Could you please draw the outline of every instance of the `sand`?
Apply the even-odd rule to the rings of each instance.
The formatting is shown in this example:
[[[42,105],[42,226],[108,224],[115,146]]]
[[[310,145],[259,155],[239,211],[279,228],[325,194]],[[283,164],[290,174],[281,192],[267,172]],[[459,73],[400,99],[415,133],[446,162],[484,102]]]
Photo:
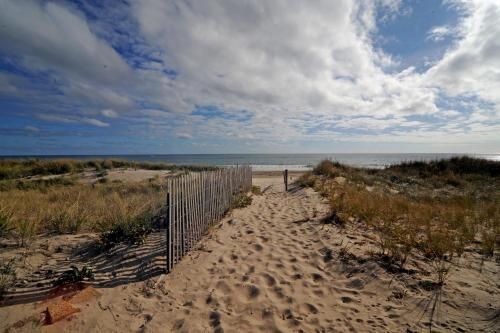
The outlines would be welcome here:
[[[499,332],[500,284],[498,277],[499,264],[492,260],[483,262],[474,252],[467,252],[460,265],[453,268],[449,279],[441,291],[432,290],[432,269],[423,258],[413,257],[405,272],[391,273],[372,257],[376,238],[366,226],[354,220],[345,228],[319,223],[329,209],[326,203],[314,190],[293,188],[288,194],[284,192],[281,175],[265,173],[254,177],[254,184],[260,186],[264,193],[253,197],[253,203],[248,207],[234,211],[210,231],[193,251],[187,256],[168,274],[157,275],[139,282],[115,283],[113,279],[120,279],[121,270],[114,277],[107,272],[98,272],[96,284],[101,295],[78,306],[81,311],[57,323],[36,329],[51,332],[344,332],[415,332],[428,331],[430,323],[429,310],[438,299],[432,322],[434,332]],[[44,305],[41,301],[37,303],[21,303],[0,308],[0,330],[10,327],[12,331],[31,331],[32,323],[26,319],[36,315]],[[134,248],[131,253],[141,252],[141,248]],[[120,261],[108,254],[118,265]],[[129,259],[129,251],[124,257]]]
[[[129,183],[145,181],[146,180],[158,178],[163,178],[172,175],[172,171],[168,170],[147,170],[143,169],[123,168],[119,168],[106,171],[106,175],[104,177],[108,179],[110,182],[117,181]],[[92,171],[88,171],[78,175],[79,181],[83,183],[95,183],[98,179],[99,172]]]

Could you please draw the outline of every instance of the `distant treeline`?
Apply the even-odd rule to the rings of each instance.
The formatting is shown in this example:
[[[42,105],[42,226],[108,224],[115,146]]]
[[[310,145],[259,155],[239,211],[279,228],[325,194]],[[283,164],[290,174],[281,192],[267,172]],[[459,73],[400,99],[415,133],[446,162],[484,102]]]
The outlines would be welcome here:
[[[102,160],[73,160],[69,159],[51,160],[29,159],[27,160],[0,160],[0,180],[14,179],[39,175],[57,175],[77,172],[81,172],[87,169],[92,169],[97,171],[102,170],[106,170],[118,168],[131,168],[151,170],[193,171],[204,171],[217,169],[216,167],[210,166],[196,166],[190,165],[186,166],[163,163],[139,162],[120,160],[112,160],[108,159]]]

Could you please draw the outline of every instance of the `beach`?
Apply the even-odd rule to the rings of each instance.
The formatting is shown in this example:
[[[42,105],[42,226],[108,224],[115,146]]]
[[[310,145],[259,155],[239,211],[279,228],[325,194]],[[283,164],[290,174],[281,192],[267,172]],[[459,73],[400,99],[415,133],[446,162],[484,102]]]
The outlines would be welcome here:
[[[321,1],[193,0],[0,0],[0,333],[57,332],[300,333],[480,333],[500,333],[500,0],[325,0]]]
[[[311,188],[293,187],[285,193],[282,173],[258,172],[253,175],[253,184],[261,188],[262,194],[254,196],[250,206],[234,210],[211,229],[188,255],[181,260],[169,274],[156,273],[137,282],[113,283],[131,272],[138,272],[140,264],[127,270],[118,269],[114,276],[109,273],[107,286],[105,272],[97,278],[102,283],[91,296],[74,302],[78,312],[54,324],[36,328],[45,332],[362,332],[420,332],[432,325],[435,332],[494,332],[498,327],[498,316],[500,288],[498,281],[498,265],[493,261],[482,261],[480,256],[472,252],[465,254],[466,265],[455,267],[450,279],[437,296],[424,282],[430,280],[428,263],[418,256],[410,262],[406,273],[392,274],[371,259],[370,253],[376,249],[376,239],[372,231],[362,223],[354,222],[343,228],[322,224],[321,220],[329,211],[327,201]],[[35,248],[26,257],[30,265],[46,268],[81,245],[97,238],[92,233],[39,239]],[[33,323],[54,299],[42,299],[32,302],[22,302],[0,308],[0,329],[10,332],[31,332]],[[126,261],[138,256],[164,235],[160,233],[151,235],[149,242],[132,250],[114,251],[108,254],[109,260],[127,267]],[[157,250],[147,263],[161,266],[165,253]],[[437,317],[429,317],[428,311],[439,296],[439,311]],[[58,253],[35,250],[45,244],[51,249],[67,246]],[[417,267],[419,272],[410,272]]]

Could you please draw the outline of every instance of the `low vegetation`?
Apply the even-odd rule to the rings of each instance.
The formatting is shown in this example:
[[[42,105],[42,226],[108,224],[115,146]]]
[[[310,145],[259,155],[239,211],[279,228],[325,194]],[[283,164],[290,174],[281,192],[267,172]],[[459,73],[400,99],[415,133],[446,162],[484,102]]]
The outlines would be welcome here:
[[[152,219],[153,215],[149,216],[145,214],[136,218],[132,218],[121,220],[111,226],[108,231],[102,232],[100,240],[104,250],[110,249],[120,243],[136,244],[142,244],[145,242],[147,235],[153,231]]]
[[[253,198],[245,193],[239,193],[234,199],[231,209],[237,209],[246,207],[250,205],[251,205]]]
[[[295,183],[299,186],[304,187],[315,187],[316,177],[315,178],[312,172],[307,172],[297,179]]]
[[[58,234],[90,231],[103,233],[101,238],[104,248],[109,248],[122,241],[134,243],[141,242],[152,229],[152,220],[163,206],[165,198],[162,178],[157,176],[141,182],[123,182],[119,180],[109,181],[108,171],[117,168],[130,168],[152,170],[167,170],[181,172],[212,170],[217,168],[202,166],[178,166],[162,163],[135,162],[116,160],[34,160],[0,160],[0,238],[14,238],[19,246],[28,246],[37,235],[54,233]],[[93,183],[82,183],[79,178],[84,171],[94,173],[95,179]]]
[[[51,188],[45,191],[29,190],[13,190],[6,192],[0,192],[0,226],[2,233],[7,234],[15,238],[20,246],[26,246],[38,233],[76,233],[82,231],[96,231],[105,232],[113,230],[118,225],[130,225],[132,220],[137,225],[141,221],[149,221],[153,215],[159,211],[164,203],[165,195],[161,183],[151,182],[140,182],[142,183],[124,184],[109,183],[96,185],[82,184],[60,188]]]
[[[81,282],[94,280],[94,275],[92,270],[86,266],[83,266],[80,270],[76,265],[72,265],[69,270],[64,271],[58,279],[54,281],[53,285],[58,286],[77,283],[81,283]]]
[[[257,195],[261,195],[262,193],[261,188],[258,186],[253,185],[251,189],[252,194]]]
[[[137,162],[122,160],[72,160],[68,159],[52,160],[42,160],[38,159],[20,160],[0,160],[0,180],[8,180],[26,178],[37,176],[58,175],[75,173],[90,170],[101,171],[102,175],[106,175],[106,170],[121,168],[130,168],[150,170],[195,171],[203,171],[216,169],[216,167],[206,166],[182,166],[164,163]]]
[[[458,258],[469,248],[474,248],[486,257],[498,256],[500,241],[500,162],[488,161],[466,157],[459,157],[450,159],[428,162],[409,162],[379,170],[371,170],[352,168],[330,161],[323,161],[309,173],[302,176],[298,181],[300,185],[313,187],[329,200],[332,209],[327,222],[342,225],[347,221],[360,221],[378,233],[378,249],[373,253],[392,269],[403,270],[410,257],[417,254],[425,256],[430,262],[434,270],[436,285],[444,285],[454,258]],[[347,180],[340,182],[338,176]]]
[[[10,191],[14,189],[25,190],[33,190],[46,191],[49,187],[62,186],[70,186],[75,185],[76,181],[74,177],[56,177],[54,178],[48,178],[24,180],[20,179],[14,180],[6,180],[0,181],[0,192]]]
[[[0,262],[0,299],[1,301],[3,297],[7,290],[12,287],[15,281],[15,268],[14,263],[15,261],[16,260],[12,259],[6,262]]]

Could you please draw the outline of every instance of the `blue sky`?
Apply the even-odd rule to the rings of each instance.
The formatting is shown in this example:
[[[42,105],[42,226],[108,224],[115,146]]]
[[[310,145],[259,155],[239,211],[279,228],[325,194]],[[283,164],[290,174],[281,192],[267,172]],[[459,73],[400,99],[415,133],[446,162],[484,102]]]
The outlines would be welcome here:
[[[492,0],[456,0],[434,1],[418,0],[314,1],[181,1],[141,0],[67,1],[0,0],[0,155],[44,154],[246,153],[335,152],[459,152],[500,153],[500,2]]]

